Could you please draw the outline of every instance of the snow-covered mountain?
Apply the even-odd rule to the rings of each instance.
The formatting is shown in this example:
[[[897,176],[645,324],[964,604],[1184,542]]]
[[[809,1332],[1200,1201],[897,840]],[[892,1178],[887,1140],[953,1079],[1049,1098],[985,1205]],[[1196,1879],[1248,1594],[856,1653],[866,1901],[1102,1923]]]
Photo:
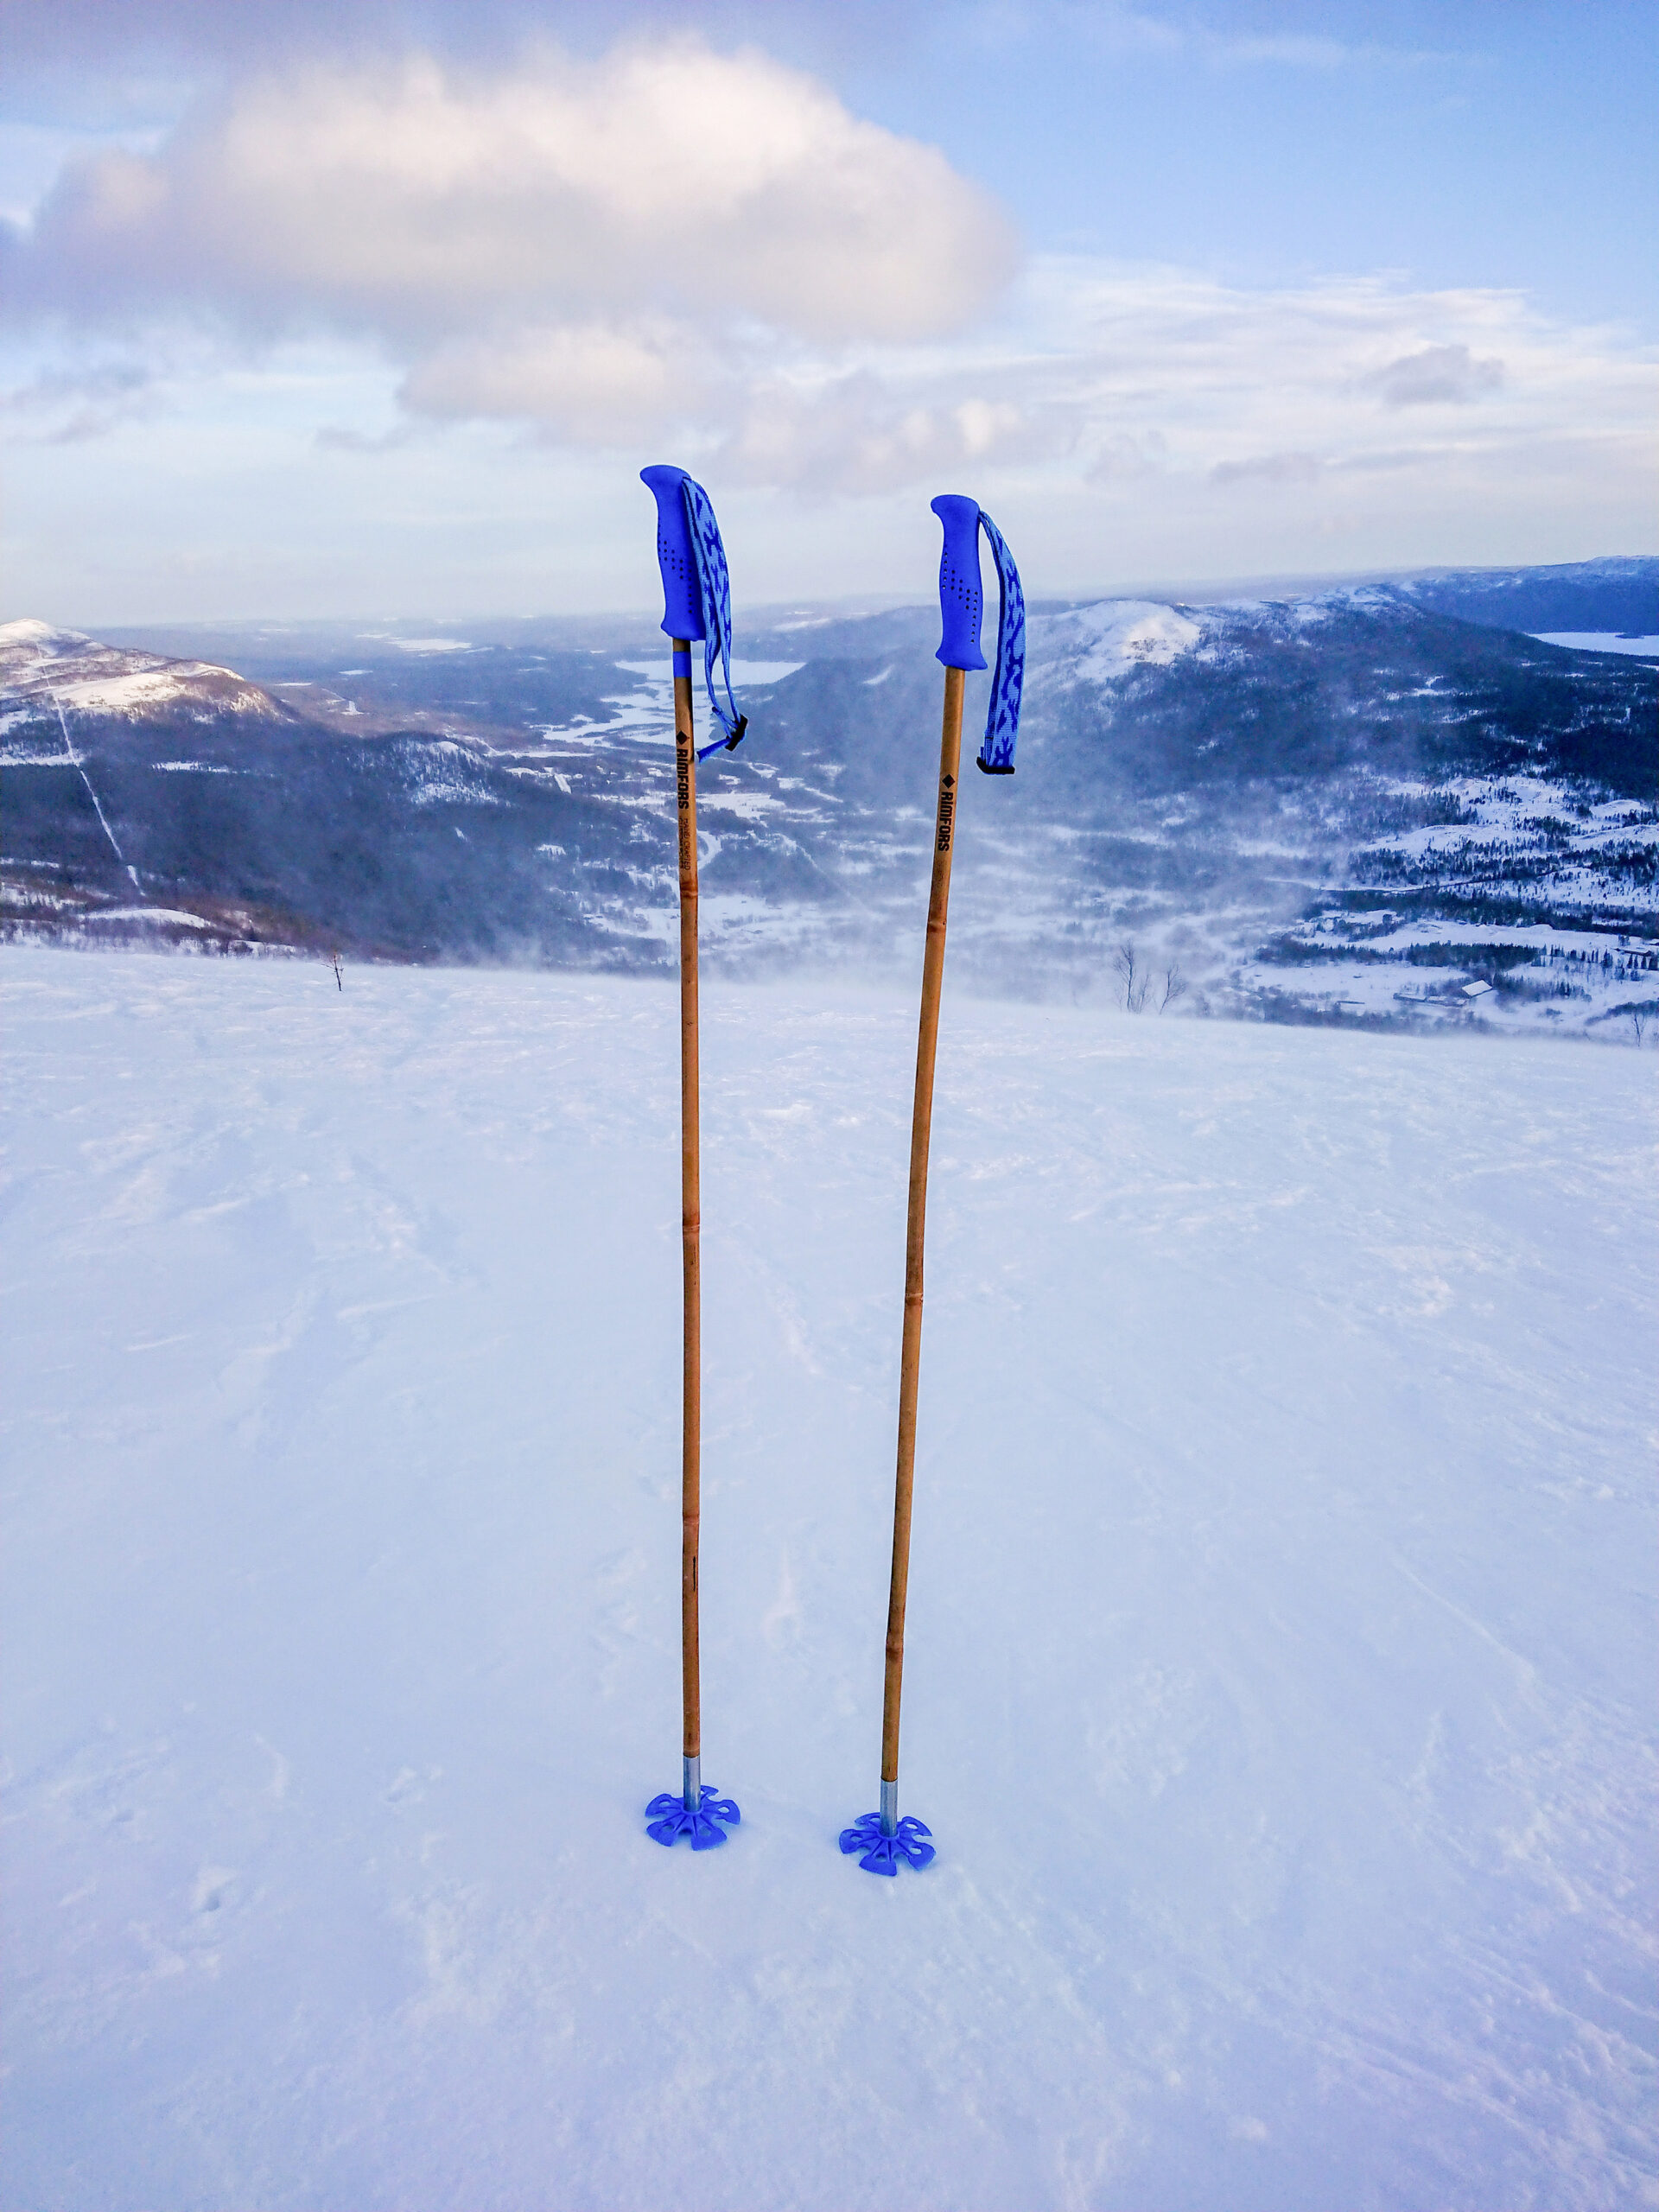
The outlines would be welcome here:
[[[1028,649],[1032,661],[1067,687],[1111,683],[1143,668],[1170,666],[1178,658],[1201,647],[1205,630],[1192,614],[1165,604],[1137,601],[1106,601],[1032,620]]]
[[[206,723],[224,716],[281,718],[285,711],[266,690],[229,669],[199,660],[181,660],[124,647],[114,647],[32,618],[0,625],[0,688],[5,697],[0,730],[10,739],[19,726],[42,716],[54,720],[60,709],[79,715],[137,721],[184,712]]]
[[[1321,633],[1345,616],[1359,615],[1376,624],[1413,627],[1418,610],[1402,594],[1384,585],[1344,586],[1313,595],[1283,600],[1243,599],[1179,605],[1158,601],[1109,600],[1037,617],[1031,626],[1031,652],[1035,664],[1050,669],[1065,686],[1115,683],[1146,669],[1167,668],[1188,655],[1200,665],[1238,664],[1268,641],[1315,652],[1332,640]]]
[[[1659,634],[1659,560],[1650,556],[1607,556],[1581,563],[1507,569],[1436,570],[1399,580],[1395,588],[1424,608],[1469,621],[1529,632],[1610,632],[1652,637]]]
[[[984,985],[1084,997],[1119,990],[1118,954],[1180,976],[1185,1007],[1419,1022],[1484,1001],[1478,1018],[1580,1027],[1612,1017],[1643,982],[1659,927],[1659,671],[1635,657],[1580,652],[1437,612],[1397,586],[1356,586],[1284,600],[1189,605],[1115,601],[1033,611],[1019,775],[971,789],[961,811],[952,963]],[[135,931],[183,943],[317,944],[397,958],[525,958],[580,966],[658,970],[674,957],[669,681],[661,639],[644,623],[604,632],[592,623],[217,633],[209,650],[247,668],[260,710],[208,711],[200,684],[241,683],[211,662],[72,640],[52,655],[25,636],[12,646],[4,893],[16,929],[98,940]],[[705,943],[715,963],[909,963],[926,867],[938,722],[937,614],[918,607],[845,614],[779,610],[741,633],[751,738],[701,776]],[[173,683],[137,714],[69,697],[76,668],[86,684]],[[983,680],[969,689],[969,741]]]

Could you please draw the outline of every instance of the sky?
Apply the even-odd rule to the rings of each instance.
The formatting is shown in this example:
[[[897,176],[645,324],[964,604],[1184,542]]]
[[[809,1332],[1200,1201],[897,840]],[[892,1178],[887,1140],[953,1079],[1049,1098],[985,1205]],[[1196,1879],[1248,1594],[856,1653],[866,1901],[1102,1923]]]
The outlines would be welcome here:
[[[601,7],[583,0],[0,0],[7,62],[0,102],[0,423],[6,608],[79,627],[214,619],[552,613],[645,607],[654,589],[652,510],[637,469],[668,459],[697,474],[719,508],[741,603],[928,593],[938,554],[931,496],[966,491],[997,516],[1035,596],[1209,586],[1227,579],[1562,561],[1656,550],[1656,0],[1532,0],[1168,5],[768,0]]]

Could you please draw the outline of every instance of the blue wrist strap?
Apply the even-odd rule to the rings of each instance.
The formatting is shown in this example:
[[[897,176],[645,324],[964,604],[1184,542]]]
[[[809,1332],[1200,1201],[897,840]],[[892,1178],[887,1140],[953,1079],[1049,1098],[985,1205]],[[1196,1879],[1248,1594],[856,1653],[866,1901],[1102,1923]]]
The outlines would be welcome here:
[[[697,753],[700,760],[720,749],[732,749],[741,741],[747,728],[747,717],[740,715],[731,684],[730,663],[732,619],[729,572],[713,506],[702,487],[687,474],[682,480],[703,620],[705,682],[711,709],[724,735]],[[725,704],[715,691],[715,661],[720,662]]]
[[[1020,576],[1009,549],[988,514],[982,507],[978,518],[989,541],[999,578],[999,616],[996,657],[983,741],[976,764],[983,772],[1013,774],[1025,671],[1026,608]]]
[[[979,538],[982,527],[990,543],[999,578],[1000,594],[997,649],[984,741],[976,763],[985,773],[1012,774],[1024,682],[1026,612],[1020,581],[1010,550],[992,519],[973,499],[961,494],[943,494],[931,502],[944,531],[940,570],[941,644],[936,656],[945,666],[980,671],[987,666],[979,646],[982,611]]]
[[[699,760],[719,749],[734,747],[745,733],[747,719],[739,713],[732,690],[730,665],[732,622],[729,575],[717,523],[707,493],[681,468],[659,463],[639,472],[658,503],[658,552],[665,601],[663,631],[675,640],[704,642],[705,678],[710,705],[723,735],[697,753]],[[721,662],[725,700],[723,707],[715,688],[715,659]],[[675,655],[675,675],[690,676],[689,652],[684,668]]]

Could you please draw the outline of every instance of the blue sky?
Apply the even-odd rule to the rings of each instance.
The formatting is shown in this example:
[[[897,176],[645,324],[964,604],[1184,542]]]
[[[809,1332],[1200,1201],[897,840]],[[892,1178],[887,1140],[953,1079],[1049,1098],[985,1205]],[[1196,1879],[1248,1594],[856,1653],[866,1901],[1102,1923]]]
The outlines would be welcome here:
[[[1550,312],[1587,320],[1634,315],[1651,332],[1659,275],[1651,242],[1659,205],[1652,112],[1659,79],[1659,7],[1580,0],[1382,7],[1318,5],[1122,14],[1091,8],[1006,10],[963,11],[981,25],[972,45],[938,24],[926,39],[927,70],[938,92],[917,99],[918,74],[903,69],[849,76],[863,111],[910,131],[932,129],[957,165],[994,181],[1033,238],[1213,269],[1245,283],[1274,283],[1340,270],[1400,270],[1424,286],[1522,286]]]
[[[1069,593],[1255,575],[1581,557],[1653,547],[1655,383],[1654,7],[1575,0],[1547,5],[1214,6],[503,6],[10,0],[0,200],[10,219],[0,373],[9,608],[80,625],[228,615],[550,611],[644,604],[651,584],[642,460],[679,458],[709,483],[748,596],[765,600],[925,588],[936,490],[969,490],[998,513],[1036,590]]]

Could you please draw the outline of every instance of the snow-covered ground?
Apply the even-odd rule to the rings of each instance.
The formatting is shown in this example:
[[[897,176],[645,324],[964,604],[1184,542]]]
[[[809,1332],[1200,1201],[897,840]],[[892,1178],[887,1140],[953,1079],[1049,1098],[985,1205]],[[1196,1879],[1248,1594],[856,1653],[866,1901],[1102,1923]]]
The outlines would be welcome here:
[[[1402,921],[1391,910],[1329,912],[1285,934],[1280,947],[1309,948],[1326,956],[1303,969],[1287,969],[1262,956],[1238,965],[1231,978],[1239,995],[1288,987],[1301,1007],[1370,1018],[1408,1012],[1446,1016],[1516,1033],[1548,1034],[1639,1045],[1659,1023],[1659,951],[1651,939],[1611,930],[1560,928],[1546,923],[1504,926],[1431,917]],[[1496,959],[1514,950],[1532,957],[1497,969]],[[1503,979],[1498,987],[1478,971],[1490,964]],[[1430,948],[1446,950],[1446,962],[1431,963]],[[1340,956],[1351,947],[1363,951],[1351,960]]]
[[[1173,1021],[949,1000],[941,1050],[905,1738],[904,1803],[936,1829],[938,1865],[880,1882],[836,1853],[836,1829],[874,1803],[913,1001],[711,982],[705,994],[705,1770],[745,1813],[725,1850],[665,1853],[643,1834],[643,1801],[677,1779],[677,1204],[672,988],[537,974],[349,969],[10,949],[0,953],[8,1054],[4,2206],[212,2212],[761,2208],[1500,2212],[1659,2203],[1653,1923],[1654,1058],[1649,1052]]]
[[[1389,787],[1399,795],[1452,800],[1459,814],[1457,821],[1391,832],[1353,850],[1348,866],[1358,881],[1405,881],[1466,892],[1486,888],[1557,908],[1591,910],[1601,906],[1623,917],[1643,918],[1659,910],[1659,890],[1646,872],[1631,868],[1632,858],[1659,842],[1659,817],[1651,804],[1623,797],[1592,800],[1567,779],[1528,776],[1449,779],[1439,785],[1401,781]]]

